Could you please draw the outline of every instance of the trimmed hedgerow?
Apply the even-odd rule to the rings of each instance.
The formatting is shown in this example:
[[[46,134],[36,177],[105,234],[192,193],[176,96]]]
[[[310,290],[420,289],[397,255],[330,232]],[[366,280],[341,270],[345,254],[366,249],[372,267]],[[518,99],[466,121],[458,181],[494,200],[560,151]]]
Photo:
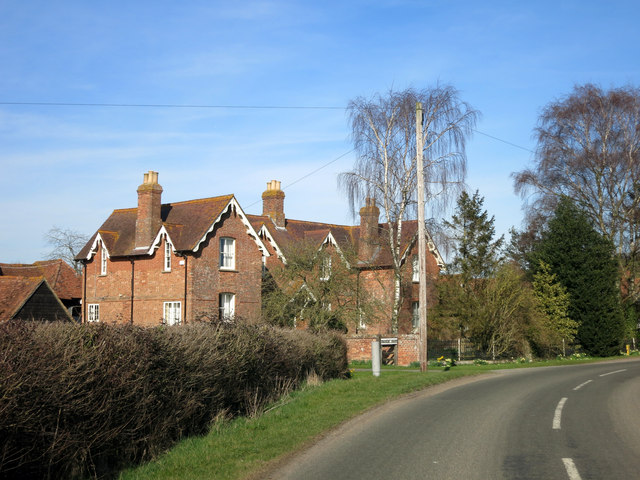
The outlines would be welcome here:
[[[297,387],[311,371],[325,379],[342,377],[347,373],[346,345],[338,335],[319,334],[254,325],[218,325],[198,324],[175,327],[142,328],[131,326],[17,323],[0,324],[0,478],[77,478],[109,475],[124,466],[152,458],[184,436],[205,433],[219,415],[253,415],[288,389]]]

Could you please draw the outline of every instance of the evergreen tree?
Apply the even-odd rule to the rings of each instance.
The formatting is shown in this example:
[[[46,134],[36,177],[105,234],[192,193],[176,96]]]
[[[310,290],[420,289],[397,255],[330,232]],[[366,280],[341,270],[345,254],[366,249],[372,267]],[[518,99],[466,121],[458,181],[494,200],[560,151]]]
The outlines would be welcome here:
[[[447,268],[452,277],[440,283],[439,292],[443,306],[435,313],[440,316],[440,320],[448,319],[457,324],[450,327],[460,330],[462,335],[469,330],[478,312],[478,305],[484,301],[487,284],[484,280],[491,277],[496,271],[500,262],[500,250],[504,237],[495,240],[494,217],[489,218],[486,210],[482,210],[484,200],[476,190],[472,197],[465,191],[458,197],[456,210],[451,220],[444,223],[456,245],[454,258]]]
[[[587,353],[599,356],[605,356],[617,353],[624,335],[624,323],[621,306],[617,264],[614,254],[614,245],[595,230],[585,214],[573,204],[571,200],[565,197],[560,201],[536,250],[532,253],[531,264],[538,274],[542,262],[546,263],[570,295],[568,316],[579,323],[577,339]]]
[[[445,226],[451,231],[452,237],[456,244],[455,256],[450,266],[451,273],[460,274],[465,282],[473,278],[487,278],[493,274],[500,260],[500,250],[504,241],[502,236],[494,241],[495,230],[494,223],[494,217],[489,218],[486,210],[482,210],[484,200],[477,191],[471,196],[465,191],[458,197],[456,212],[452,217],[451,222],[445,221]]]
[[[538,270],[533,279],[533,288],[534,294],[539,303],[539,307],[545,318],[544,323],[544,331],[540,333],[545,340],[546,346],[550,348],[564,346],[565,342],[572,342],[576,336],[579,324],[568,316],[570,301],[570,297],[565,288],[557,279],[557,275],[553,274],[549,265],[541,261]]]

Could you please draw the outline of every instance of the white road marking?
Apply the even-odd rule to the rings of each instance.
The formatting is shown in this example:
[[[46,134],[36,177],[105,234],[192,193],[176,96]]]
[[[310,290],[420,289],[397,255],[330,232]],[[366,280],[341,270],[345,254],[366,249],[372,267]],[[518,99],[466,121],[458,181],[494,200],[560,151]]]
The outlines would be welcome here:
[[[559,402],[555,410],[552,427],[554,429],[561,429],[561,418],[562,410],[567,399],[566,397],[563,397]]]
[[[588,384],[592,382],[592,380],[588,380],[583,383],[579,385],[572,389],[575,391],[579,390],[579,389]]]
[[[626,369],[620,369],[622,370],[618,370],[603,374],[599,375],[601,377],[605,376],[622,372],[626,371]]]
[[[569,478],[571,480],[581,480],[581,478],[573,461],[571,458],[563,458],[562,460],[563,462]]]

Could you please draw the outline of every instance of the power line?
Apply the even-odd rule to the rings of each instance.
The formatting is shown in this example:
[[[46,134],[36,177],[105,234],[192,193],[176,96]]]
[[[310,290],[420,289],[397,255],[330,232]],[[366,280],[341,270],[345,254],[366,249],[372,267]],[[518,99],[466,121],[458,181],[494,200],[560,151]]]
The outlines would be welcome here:
[[[313,171],[301,177],[289,184],[282,187],[282,191],[296,184],[321,170],[334,163],[353,152],[356,149],[352,149],[344,153],[332,160],[324,164]],[[246,208],[249,208],[259,203],[259,200],[247,206]]]
[[[267,105],[226,105],[204,104],[140,104],[118,103],[87,103],[65,102],[16,102],[0,101],[0,105],[28,106],[75,107],[96,107],[119,108],[170,108],[193,109],[233,109],[248,110],[252,109],[265,110],[345,110],[347,107],[335,106],[319,106],[321,105],[299,106]],[[516,144],[486,133],[479,130],[473,129],[474,132],[511,146],[531,153],[535,153],[533,150]]]
[[[267,105],[220,105],[198,104],[138,104],[96,103],[81,103],[59,102],[12,102],[0,101],[0,105],[33,106],[52,106],[57,107],[61,106],[78,107],[101,107],[124,108],[177,108],[194,109],[198,108],[217,109],[259,109],[304,110],[308,109],[323,110],[344,110],[346,107],[328,106],[289,106]]]
[[[473,129],[473,131],[480,134],[506,144],[535,154],[536,152],[530,149],[499,138],[483,132],[475,129]]]

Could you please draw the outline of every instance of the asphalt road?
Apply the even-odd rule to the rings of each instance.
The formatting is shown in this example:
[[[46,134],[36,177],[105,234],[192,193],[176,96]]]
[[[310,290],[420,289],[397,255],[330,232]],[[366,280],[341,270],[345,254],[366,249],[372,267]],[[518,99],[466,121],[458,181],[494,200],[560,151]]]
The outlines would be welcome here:
[[[640,479],[640,360],[626,360],[618,362],[532,369],[504,370],[479,380],[438,391],[430,391],[392,403],[351,421],[265,477],[276,480],[445,479],[484,480],[547,479],[577,480],[598,479]]]

